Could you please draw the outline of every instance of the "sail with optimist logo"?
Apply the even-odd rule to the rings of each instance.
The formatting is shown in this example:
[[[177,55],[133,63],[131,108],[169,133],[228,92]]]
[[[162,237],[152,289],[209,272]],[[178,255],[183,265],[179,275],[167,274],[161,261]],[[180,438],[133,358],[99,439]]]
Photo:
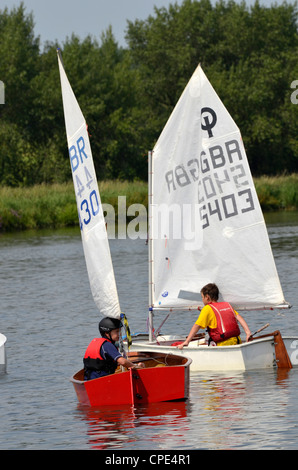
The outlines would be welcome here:
[[[118,296],[108,239],[102,207],[89,139],[86,122],[66,75],[60,51],[58,50],[58,57],[66,130],[70,160],[78,212],[83,247],[90,284],[94,302],[102,315],[119,319],[121,315]]]
[[[284,298],[273,256],[265,223],[250,170],[240,131],[208,80],[202,69],[198,66],[182,94],[149,157],[149,311],[168,309],[199,309],[203,308],[200,289],[209,282],[218,284],[222,300],[229,301],[235,310],[254,310],[290,307]]]

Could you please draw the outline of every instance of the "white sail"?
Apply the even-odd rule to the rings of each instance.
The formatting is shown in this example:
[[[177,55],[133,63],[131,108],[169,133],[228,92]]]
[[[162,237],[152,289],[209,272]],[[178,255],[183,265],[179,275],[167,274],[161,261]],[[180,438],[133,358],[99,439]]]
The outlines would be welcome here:
[[[211,281],[218,285],[222,299],[231,303],[236,310],[271,308],[285,304],[264,220],[257,196],[240,133],[238,128],[199,66],[194,73],[164,128],[152,152],[152,194],[150,220],[150,233],[152,285],[151,300],[153,309],[172,308],[199,308],[203,306],[200,293],[201,288]]]
[[[96,175],[93,162],[86,122],[67,78],[59,51],[58,58],[62,93],[66,130],[72,173],[76,197],[79,218],[84,252],[90,284],[92,294],[96,305],[102,315],[120,319],[120,309],[116,285],[103,213]]]

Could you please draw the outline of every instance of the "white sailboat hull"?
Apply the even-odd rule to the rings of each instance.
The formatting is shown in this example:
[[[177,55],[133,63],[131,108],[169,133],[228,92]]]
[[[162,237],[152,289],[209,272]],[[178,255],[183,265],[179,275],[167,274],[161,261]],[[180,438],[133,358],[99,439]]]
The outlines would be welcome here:
[[[0,372],[6,372],[6,353],[5,344],[7,339],[4,335],[0,333]]]
[[[140,351],[144,350],[158,352],[180,355],[193,359],[189,371],[234,371],[253,370],[277,367],[274,340],[274,336],[267,336],[264,338],[256,339],[250,342],[234,346],[214,347],[206,345],[198,345],[198,341],[193,341],[186,347],[181,350],[170,344],[182,339],[175,336],[164,336],[156,338],[160,344],[144,341],[133,341],[130,350],[136,350]],[[283,340],[293,366],[298,365],[298,337],[285,336]]]

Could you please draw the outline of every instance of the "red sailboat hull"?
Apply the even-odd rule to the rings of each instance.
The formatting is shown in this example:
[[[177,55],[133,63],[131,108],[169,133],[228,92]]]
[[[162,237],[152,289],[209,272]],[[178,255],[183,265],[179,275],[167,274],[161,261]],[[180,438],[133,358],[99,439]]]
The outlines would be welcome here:
[[[146,368],[140,369],[134,369],[123,371],[117,370],[114,374],[87,381],[82,380],[84,373],[83,369],[78,372],[70,379],[75,389],[79,403],[90,406],[95,406],[125,404],[138,404],[188,399],[189,394],[189,368],[192,361],[187,358],[170,354],[143,352],[141,353],[133,352],[129,354],[129,359],[134,362],[144,362]]]

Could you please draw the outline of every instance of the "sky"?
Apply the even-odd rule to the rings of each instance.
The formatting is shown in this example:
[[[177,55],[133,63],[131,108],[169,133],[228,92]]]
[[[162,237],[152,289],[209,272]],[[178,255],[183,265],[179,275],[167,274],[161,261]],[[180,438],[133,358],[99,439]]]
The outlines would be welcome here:
[[[167,8],[174,0],[22,0],[27,13],[33,13],[35,25],[35,34],[40,37],[42,45],[46,41],[53,41],[58,40],[60,44],[64,42],[67,36],[70,37],[73,32],[83,40],[89,34],[100,40],[101,35],[111,24],[114,37],[120,46],[127,46],[124,38],[127,25],[127,19],[133,21],[137,19],[146,19],[150,14],[154,14],[154,6]],[[12,7],[18,7],[21,0],[0,0],[0,10],[7,6],[10,12]],[[176,0],[179,6],[184,0]]]
[[[67,37],[74,33],[83,40],[89,34],[100,41],[101,35],[111,25],[114,36],[119,46],[126,47],[125,36],[125,32],[127,25],[127,20],[134,21],[137,19],[146,20],[149,15],[154,15],[154,5],[158,8],[164,7],[168,8],[169,5],[175,3],[181,5],[184,0],[23,0],[27,15],[32,12],[35,24],[35,35],[40,37],[42,47],[46,41],[54,42],[56,39],[61,46]],[[21,0],[0,0],[0,11],[7,7],[9,11],[14,7],[19,7]],[[273,3],[273,0],[261,0],[260,3],[269,6]],[[255,0],[247,0],[246,2],[249,6]],[[276,3],[281,4],[283,0],[277,0]]]

